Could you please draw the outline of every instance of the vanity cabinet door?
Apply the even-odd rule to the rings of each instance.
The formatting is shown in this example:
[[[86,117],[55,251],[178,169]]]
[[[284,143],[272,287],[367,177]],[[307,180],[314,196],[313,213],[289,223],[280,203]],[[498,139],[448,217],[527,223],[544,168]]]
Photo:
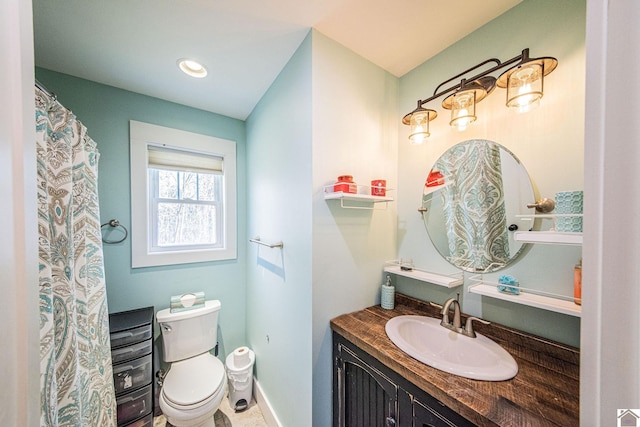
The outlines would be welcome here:
[[[382,372],[371,364],[368,355],[361,353],[357,354],[343,342],[339,342],[334,335],[333,414],[333,427],[402,427],[398,420],[399,406],[398,398],[400,390],[397,384],[393,382]]]
[[[432,400],[431,404],[425,404],[417,400],[413,400],[413,427],[459,427],[476,426],[470,422],[456,414],[448,408],[444,406],[439,402],[429,396],[429,400]]]
[[[379,361],[338,334],[333,332],[333,427],[471,427],[475,425],[443,404],[426,392],[388,368]]]

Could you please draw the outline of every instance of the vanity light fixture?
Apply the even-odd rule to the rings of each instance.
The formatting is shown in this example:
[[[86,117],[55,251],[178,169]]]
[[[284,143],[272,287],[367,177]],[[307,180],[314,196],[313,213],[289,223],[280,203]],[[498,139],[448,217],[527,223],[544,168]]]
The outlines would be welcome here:
[[[463,131],[478,118],[475,113],[475,104],[481,101],[495,88],[495,79],[492,77],[483,77],[468,83],[466,79],[462,79],[459,89],[453,94],[444,99],[442,103],[443,108],[451,110],[451,119],[450,124],[455,130]]]
[[[529,111],[532,107],[538,104],[540,99],[543,95],[543,78],[557,67],[558,61],[552,57],[530,58],[528,47],[521,54],[503,62],[494,58],[486,60],[456,75],[437,86],[432,96],[424,100],[418,100],[416,109],[404,116],[402,120],[403,124],[411,126],[409,138],[412,144],[421,144],[429,135],[429,122],[437,117],[437,111],[422,107],[427,103],[448,94],[442,103],[442,107],[451,110],[451,116],[450,125],[461,132],[477,119],[475,111],[476,104],[481,101],[494,90],[496,86],[507,89],[507,97],[506,106],[521,112]],[[490,63],[496,64],[488,69],[468,78],[462,78]],[[511,67],[500,75],[497,79],[489,74],[510,66]],[[461,78],[459,83],[441,90],[443,86]]]
[[[202,78],[206,77],[207,73],[207,69],[200,63],[192,59],[182,58],[177,61],[178,67],[186,74],[192,77],[198,78]]]
[[[454,128],[460,131],[464,131],[472,123],[477,119],[475,112],[475,107],[477,100],[475,90],[461,90],[450,96],[451,100],[450,108],[451,110],[451,118],[450,125]]]
[[[429,122],[437,116],[437,112],[435,110],[425,109],[419,105],[412,113],[409,124],[411,126],[409,138],[411,144],[417,145],[422,144],[427,137],[430,136],[429,129]]]
[[[522,58],[519,64],[501,74],[497,81],[497,86],[503,88],[507,88],[507,107],[515,108],[518,112],[526,112],[538,104],[543,95],[543,81],[545,76],[553,71],[557,66],[558,61],[554,58],[550,57],[534,58],[529,58],[529,52],[526,48],[522,53]]]

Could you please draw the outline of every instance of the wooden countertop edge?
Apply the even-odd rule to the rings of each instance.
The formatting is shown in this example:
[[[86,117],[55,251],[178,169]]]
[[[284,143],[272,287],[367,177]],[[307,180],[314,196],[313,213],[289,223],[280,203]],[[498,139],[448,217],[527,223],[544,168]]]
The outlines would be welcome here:
[[[519,372],[514,379],[500,382],[478,381],[464,378],[432,368],[410,357],[395,346],[388,338],[384,329],[387,320],[398,315],[415,314],[439,317],[439,310],[422,301],[397,293],[395,310],[386,310],[377,305],[357,312],[343,315],[331,320],[331,329],[373,356],[386,366],[418,387],[479,426],[504,426],[509,425],[528,426],[563,426],[576,424],[579,418],[579,353],[577,349],[495,324],[490,325],[479,332],[497,341],[511,353],[519,365]]]

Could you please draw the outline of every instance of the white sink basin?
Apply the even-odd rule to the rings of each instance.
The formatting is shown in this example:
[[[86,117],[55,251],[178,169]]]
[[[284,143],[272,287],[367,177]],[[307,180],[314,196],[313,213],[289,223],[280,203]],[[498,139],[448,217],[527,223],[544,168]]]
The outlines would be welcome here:
[[[477,338],[471,338],[449,330],[440,325],[440,319],[423,316],[409,315],[394,317],[388,321],[385,328],[387,334],[393,343],[410,356],[434,368],[453,374],[471,379],[491,381],[500,381],[512,378],[518,373],[517,363],[510,354],[495,342],[484,336],[477,334]]]

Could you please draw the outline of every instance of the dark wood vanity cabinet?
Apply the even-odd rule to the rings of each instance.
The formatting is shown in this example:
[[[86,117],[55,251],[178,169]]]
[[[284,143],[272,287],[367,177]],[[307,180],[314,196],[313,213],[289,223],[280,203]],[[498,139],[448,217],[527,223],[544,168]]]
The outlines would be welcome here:
[[[334,331],[333,336],[333,427],[466,427],[474,425],[442,404],[434,398],[394,372]]]
[[[397,425],[399,386],[373,365],[370,360],[365,361],[367,355],[358,354],[345,342],[334,343],[334,427],[366,427],[381,426],[388,427]]]

